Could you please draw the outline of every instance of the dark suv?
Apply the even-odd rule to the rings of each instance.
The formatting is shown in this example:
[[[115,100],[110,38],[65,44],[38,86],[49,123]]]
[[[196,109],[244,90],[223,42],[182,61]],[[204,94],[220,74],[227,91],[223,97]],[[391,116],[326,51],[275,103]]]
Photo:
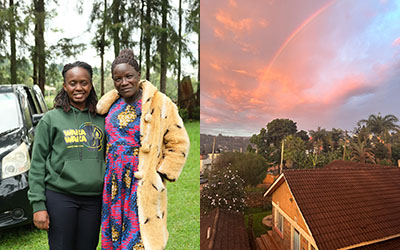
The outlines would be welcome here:
[[[28,182],[28,174],[30,166],[30,159],[34,137],[34,131],[37,124],[47,110],[44,98],[38,86],[30,87],[23,85],[0,85],[0,189],[0,229],[14,226],[32,223],[32,209],[27,198]]]

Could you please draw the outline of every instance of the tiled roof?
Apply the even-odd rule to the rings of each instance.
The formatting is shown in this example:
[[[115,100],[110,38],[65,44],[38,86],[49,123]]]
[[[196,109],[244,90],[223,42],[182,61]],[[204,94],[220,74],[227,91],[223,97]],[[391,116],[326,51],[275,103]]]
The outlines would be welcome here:
[[[400,168],[389,168],[379,169],[373,168],[355,169],[349,168],[345,169],[290,170],[284,171],[284,176],[319,249],[336,249],[375,240],[394,235],[400,234]]]
[[[358,162],[352,162],[340,160],[335,160],[331,162],[323,167],[323,169],[358,169],[375,168],[373,169],[379,168],[377,169],[386,168],[398,168],[395,166],[391,166],[375,164],[362,163]]]
[[[243,215],[240,213],[235,213],[224,210],[215,209],[205,216],[201,216],[200,241],[200,250],[250,250],[250,247],[246,229]],[[209,230],[209,237],[207,240],[207,232]]]
[[[400,238],[397,238],[393,239],[381,242],[374,244],[356,248],[356,250],[383,250],[381,249],[388,250],[399,250],[400,248]]]

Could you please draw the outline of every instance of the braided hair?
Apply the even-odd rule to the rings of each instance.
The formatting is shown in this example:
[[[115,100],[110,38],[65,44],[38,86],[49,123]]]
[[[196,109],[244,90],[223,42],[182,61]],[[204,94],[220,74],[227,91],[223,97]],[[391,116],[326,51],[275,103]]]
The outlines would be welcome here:
[[[134,52],[130,49],[124,49],[120,51],[119,54],[114,60],[111,66],[111,72],[113,76],[113,71],[116,65],[126,63],[130,65],[140,74],[141,72],[140,67],[138,63],[134,57]]]
[[[69,112],[71,108],[70,105],[69,98],[67,92],[66,92],[63,87],[58,93],[54,100],[54,108],[63,108],[64,112]],[[79,67],[84,69],[88,71],[90,78],[90,82],[92,85],[92,80],[93,72],[92,67],[88,64],[86,62],[76,61],[77,62],[65,64],[63,69],[62,74],[65,84],[66,73],[71,69],[75,67]],[[90,113],[94,116],[96,115],[97,96],[95,90],[94,86],[92,86],[91,90],[88,97],[86,101],[86,104]]]

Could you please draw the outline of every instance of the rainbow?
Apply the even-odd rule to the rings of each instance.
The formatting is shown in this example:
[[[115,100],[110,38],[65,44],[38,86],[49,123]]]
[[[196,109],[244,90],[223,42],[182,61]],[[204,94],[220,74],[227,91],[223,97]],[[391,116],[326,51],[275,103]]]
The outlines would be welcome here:
[[[276,52],[274,55],[267,68],[267,76],[269,73],[270,69],[276,60],[284,50],[287,46],[296,36],[301,30],[317,17],[321,14],[328,8],[336,2],[336,0],[332,0],[324,5],[309,17],[294,30]]]

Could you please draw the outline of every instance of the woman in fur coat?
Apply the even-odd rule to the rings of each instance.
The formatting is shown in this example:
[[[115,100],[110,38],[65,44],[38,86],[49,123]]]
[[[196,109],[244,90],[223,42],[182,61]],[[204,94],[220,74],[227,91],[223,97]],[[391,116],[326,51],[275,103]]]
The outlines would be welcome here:
[[[105,182],[103,192],[102,227],[102,249],[133,249],[160,250],[165,248],[168,239],[167,222],[167,200],[166,181],[175,181],[179,176],[187,157],[189,148],[189,139],[175,104],[165,95],[157,90],[150,82],[140,79],[140,69],[132,50],[122,50],[112,64],[111,71],[115,89],[103,96],[96,107],[99,114],[107,114],[105,124],[107,142]]]

